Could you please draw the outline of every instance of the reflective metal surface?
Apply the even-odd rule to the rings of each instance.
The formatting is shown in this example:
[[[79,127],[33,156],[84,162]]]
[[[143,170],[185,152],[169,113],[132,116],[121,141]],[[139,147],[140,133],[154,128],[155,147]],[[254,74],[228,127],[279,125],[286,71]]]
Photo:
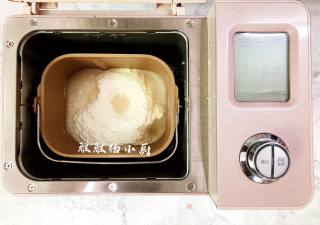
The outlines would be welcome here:
[[[206,124],[206,117],[201,115],[200,104],[201,100],[200,96],[206,96],[206,88],[202,86],[208,83],[202,83],[200,77],[207,77],[207,62],[202,60],[207,58],[207,37],[206,18],[165,17],[157,18],[132,18],[128,17],[116,18],[118,25],[112,28],[108,28],[108,17],[101,15],[89,15],[87,16],[18,16],[9,18],[5,26],[5,32],[4,39],[6,43],[4,50],[4,115],[3,140],[2,177],[4,186],[12,193],[71,193],[75,194],[80,193],[151,193],[200,193],[207,192],[207,184],[205,167],[205,163],[207,159],[204,153],[208,150],[203,147],[201,134],[202,124]],[[188,138],[190,158],[189,159],[189,173],[187,177],[181,180],[153,180],[141,179],[127,180],[107,179],[99,181],[54,181],[36,181],[26,177],[21,172],[16,162],[16,150],[19,146],[19,137],[17,131],[19,127],[19,122],[15,116],[18,111],[17,98],[17,87],[20,82],[17,78],[18,67],[17,62],[17,53],[19,44],[23,37],[29,33],[36,30],[48,30],[46,29],[83,30],[103,30],[126,31],[152,30],[163,31],[179,31],[184,33],[188,39],[189,43],[189,81],[189,99],[187,99],[187,106],[189,109],[189,133]],[[186,19],[192,19],[195,25],[191,28],[186,26]],[[7,161],[12,163],[11,170],[7,165]],[[34,21],[38,21],[35,27]]]
[[[263,184],[267,184],[272,183],[278,180],[285,175],[289,167],[289,157],[288,148],[284,142],[278,137],[272,134],[266,133],[263,133],[254,135],[247,140],[243,146],[240,153],[240,164],[243,171],[249,179],[255,182]],[[275,167],[276,158],[274,149],[281,149],[286,156],[287,164],[283,165],[284,169],[283,171],[279,171],[279,168]],[[263,162],[258,162],[258,159],[262,161]],[[281,175],[276,175],[281,173]]]

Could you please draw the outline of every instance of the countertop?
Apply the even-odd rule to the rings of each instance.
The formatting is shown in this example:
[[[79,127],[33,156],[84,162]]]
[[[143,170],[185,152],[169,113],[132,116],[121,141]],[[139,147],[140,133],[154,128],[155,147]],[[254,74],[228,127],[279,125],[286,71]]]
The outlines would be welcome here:
[[[320,1],[316,0],[305,0],[309,6],[312,16],[312,53],[313,57],[312,61],[314,81],[313,82],[313,105],[314,143],[315,189],[313,201],[305,208],[298,210],[217,210],[211,198],[207,195],[163,195],[103,196],[33,196],[19,197],[11,195],[0,186],[0,225],[41,225],[74,224],[78,225],[123,224],[146,224],[150,225],[155,224],[178,224],[189,225],[199,224],[208,225],[212,224],[223,225],[273,225],[277,224],[286,225],[300,225],[304,224],[313,225],[320,225],[320,139],[319,135],[320,129],[320,112],[319,108],[320,104]],[[10,3],[6,0],[0,0],[0,24],[2,25],[6,17],[20,10],[17,4]],[[209,4],[199,7],[195,5],[187,7],[187,14],[192,15],[205,14]],[[71,7],[77,8],[80,5],[72,4]],[[4,41],[1,40],[0,45],[1,49]],[[2,59],[2,54],[0,54],[0,63]],[[2,35],[2,27],[1,25],[0,32]],[[2,92],[0,92],[1,98],[2,101]]]

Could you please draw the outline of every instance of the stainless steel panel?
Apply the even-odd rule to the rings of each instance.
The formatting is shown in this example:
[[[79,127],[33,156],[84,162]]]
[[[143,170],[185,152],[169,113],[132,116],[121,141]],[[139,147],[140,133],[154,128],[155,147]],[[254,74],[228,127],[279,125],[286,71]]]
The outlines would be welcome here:
[[[206,113],[202,111],[200,106],[202,97],[207,95],[206,82],[202,82],[202,78],[207,79],[207,48],[207,31],[205,18],[168,17],[150,18],[136,18],[124,17],[109,18],[102,16],[89,15],[87,16],[17,16],[8,19],[5,26],[4,65],[4,124],[2,160],[3,170],[2,177],[4,186],[12,193],[69,193],[77,194],[84,193],[91,193],[100,194],[108,192],[117,193],[200,193],[207,192],[207,186],[206,173],[207,149],[202,142],[201,130],[204,129],[201,124],[206,124]],[[183,32],[187,37],[189,41],[189,81],[189,99],[187,99],[187,106],[189,109],[189,149],[190,153],[189,166],[190,170],[188,176],[182,180],[119,180],[97,181],[35,181],[25,177],[17,167],[16,160],[16,150],[19,138],[16,133],[17,127],[20,125],[15,116],[17,112],[16,97],[17,86],[19,82],[17,79],[17,57],[18,45],[24,36],[33,31],[47,29],[82,30],[101,30],[128,31],[151,30],[167,31],[170,30]],[[113,27],[110,21],[116,21],[116,25]]]

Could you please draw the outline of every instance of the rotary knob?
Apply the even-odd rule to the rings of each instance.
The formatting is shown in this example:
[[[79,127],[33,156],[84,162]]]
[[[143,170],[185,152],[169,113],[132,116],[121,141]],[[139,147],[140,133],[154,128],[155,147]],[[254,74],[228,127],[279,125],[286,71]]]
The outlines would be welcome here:
[[[276,181],[280,178],[285,175],[288,170],[290,161],[289,156],[288,149],[284,142],[278,137],[272,134],[264,133],[262,134],[258,134],[251,137],[246,141],[241,150],[240,155],[240,164],[243,171],[252,181],[259,183],[271,183]]]

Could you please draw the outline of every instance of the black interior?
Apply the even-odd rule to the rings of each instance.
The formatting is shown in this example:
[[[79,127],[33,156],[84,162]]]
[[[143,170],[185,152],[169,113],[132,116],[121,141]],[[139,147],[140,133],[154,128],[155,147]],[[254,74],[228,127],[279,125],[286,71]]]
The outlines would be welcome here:
[[[91,31],[86,32],[68,31],[39,31],[28,35],[20,43],[18,55],[18,71],[17,76],[18,80],[17,101],[17,124],[17,160],[20,170],[31,179],[42,180],[71,180],[132,179],[184,179],[188,173],[187,124],[187,114],[185,110],[185,99],[187,95],[187,54],[188,44],[186,38],[179,32],[119,32],[115,33]],[[149,54],[159,57],[168,64],[174,73],[176,83],[179,88],[180,108],[178,131],[178,142],[177,149],[171,158],[161,163],[141,164],[128,165],[124,163],[138,159],[125,160],[121,159],[99,159],[97,161],[116,162],[120,164],[106,165],[80,164],[60,163],[49,160],[40,152],[37,142],[36,133],[36,115],[33,108],[33,104],[37,88],[40,83],[42,73],[50,61],[59,56],[67,53],[102,53]],[[146,161],[159,161],[166,158],[173,151],[175,144],[175,137],[170,146],[160,155],[144,159]],[[53,158],[58,160],[65,159],[55,154],[41,141],[44,151]]]

